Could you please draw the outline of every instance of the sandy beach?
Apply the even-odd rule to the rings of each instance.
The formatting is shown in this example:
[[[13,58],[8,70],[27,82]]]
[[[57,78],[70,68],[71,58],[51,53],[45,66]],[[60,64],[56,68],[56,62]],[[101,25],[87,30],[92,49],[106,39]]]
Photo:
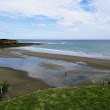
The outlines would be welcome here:
[[[9,97],[11,98],[26,94],[27,93],[31,93],[29,92],[35,91],[41,89],[45,89],[50,88],[50,86],[46,84],[42,81],[38,79],[35,79],[28,77],[26,72],[24,71],[17,70],[9,68],[4,67],[0,67],[0,81],[8,81],[11,86],[11,90],[9,92]]]
[[[25,50],[17,50],[20,52],[25,55],[32,56],[34,56],[39,57],[52,59],[61,60],[75,62],[75,63],[78,62],[82,62],[86,63],[90,66],[97,68],[104,69],[110,69],[110,60],[104,59],[100,59],[92,58],[75,56],[65,55],[55,54],[41,53],[37,52],[33,52]]]
[[[110,60],[108,59],[102,59],[92,58],[77,56],[64,55],[56,54],[45,53],[35,52],[24,50],[9,48],[11,49],[0,49],[0,58],[23,58],[23,55],[32,56],[34,56],[44,58],[52,59],[61,60],[68,61],[76,63],[77,62],[82,62],[87,63],[87,65],[97,68],[104,69],[110,69]],[[17,54],[16,52],[23,53],[21,54]]]
[[[2,48],[4,49],[0,49],[0,58],[22,58],[24,57],[18,54],[15,53],[18,51],[13,51],[12,49],[8,48]]]
[[[11,98],[12,98],[23,95],[27,93],[41,89],[46,89],[52,87],[48,85],[44,82],[38,79],[36,79],[32,78],[27,75],[27,72],[13,69],[12,68],[4,67],[0,67],[0,82],[3,81],[8,81],[10,83],[11,87],[11,92],[10,90],[8,95],[10,99]],[[7,49],[3,48],[5,49],[0,49],[0,58],[24,58],[23,55],[17,54],[15,53],[18,51],[8,48],[10,49],[6,48]]]
[[[45,89],[50,88],[55,86],[50,86],[47,84],[42,80],[35,78],[37,79],[32,78],[28,76],[27,72],[14,69],[5,67],[0,67],[0,81],[6,80],[7,82],[8,80],[11,86],[11,91],[9,93],[9,97],[12,98],[23,95],[27,93],[41,89]],[[10,49],[0,49],[0,58],[26,58],[23,55],[38,57],[50,59],[60,60],[68,62],[78,63],[79,62],[83,62],[92,67],[97,68],[101,70],[110,70],[110,60],[102,59],[89,58],[76,56],[64,55],[55,54],[41,53],[28,51],[26,50],[14,49],[8,48]],[[62,79],[62,73],[60,73],[61,70],[65,70],[64,67],[58,64],[51,63],[43,61],[43,62],[39,64],[42,68],[46,68],[51,70],[51,72],[55,70],[58,75],[58,77],[54,76],[57,78],[59,78],[59,80],[69,83],[66,79],[66,78]],[[67,78],[72,76],[71,75],[76,77],[77,74],[78,78],[83,78],[86,74],[88,77],[88,74],[92,75],[99,74],[99,76],[103,74],[106,74],[103,72],[95,72],[87,70],[73,70],[71,71],[66,71],[67,77]],[[91,80],[86,80],[81,82],[79,79],[79,85],[84,84],[84,85],[88,84],[92,84]],[[69,85],[72,86],[72,83]],[[110,72],[107,73],[108,75]],[[108,81],[110,79],[109,77]],[[82,63],[81,65],[83,65]],[[19,54],[20,53],[22,54]]]

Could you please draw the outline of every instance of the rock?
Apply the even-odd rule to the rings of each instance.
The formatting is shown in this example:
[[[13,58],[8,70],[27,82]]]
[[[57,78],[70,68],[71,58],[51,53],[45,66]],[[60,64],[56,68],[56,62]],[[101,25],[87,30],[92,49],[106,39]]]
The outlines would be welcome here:
[[[4,39],[0,39],[0,48],[13,47],[25,46],[32,45],[41,45],[41,43],[18,43],[18,41],[16,40]]]

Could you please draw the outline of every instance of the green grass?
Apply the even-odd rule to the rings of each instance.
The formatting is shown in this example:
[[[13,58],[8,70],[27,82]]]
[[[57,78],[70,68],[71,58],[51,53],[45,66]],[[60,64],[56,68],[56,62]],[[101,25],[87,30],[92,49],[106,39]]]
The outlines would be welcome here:
[[[110,86],[90,86],[86,87],[82,87],[66,88],[60,88],[50,89],[42,91],[35,92],[21,97],[16,98],[16,99],[0,103],[0,110],[110,110]]]

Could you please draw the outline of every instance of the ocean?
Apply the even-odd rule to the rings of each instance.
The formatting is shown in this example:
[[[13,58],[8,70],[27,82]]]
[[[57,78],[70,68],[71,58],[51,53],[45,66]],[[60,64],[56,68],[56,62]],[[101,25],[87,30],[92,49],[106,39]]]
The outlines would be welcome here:
[[[89,57],[96,58],[106,59],[110,59],[110,40],[17,40],[20,42],[26,42],[39,43],[43,43],[43,45],[35,45],[27,47],[21,47],[21,49],[34,51],[35,52],[49,53],[58,54],[63,54],[77,56]]]

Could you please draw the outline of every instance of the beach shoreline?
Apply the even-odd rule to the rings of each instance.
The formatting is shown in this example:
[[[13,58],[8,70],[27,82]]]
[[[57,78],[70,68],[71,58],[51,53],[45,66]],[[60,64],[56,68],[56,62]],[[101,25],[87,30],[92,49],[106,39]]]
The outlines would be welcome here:
[[[110,60],[102,59],[91,58],[75,56],[65,55],[56,54],[42,53],[29,51],[25,50],[21,50],[16,48],[10,48],[6,49],[0,49],[0,56],[1,60],[3,58],[28,58],[28,56],[34,57],[45,58],[48,60],[49,59],[61,60],[63,61],[75,63],[80,63],[82,66],[84,61],[84,65],[90,66],[91,67],[96,68],[100,70],[104,70],[104,69],[109,71],[110,70]],[[45,89],[52,88],[54,87],[47,84],[43,80],[35,78],[28,76],[28,74],[27,72],[15,69],[6,67],[0,67],[0,81],[6,80],[7,82],[8,80],[12,88],[11,94],[13,94],[12,97],[13,98],[35,91],[39,90],[40,89]],[[40,63],[40,66],[44,68],[56,70],[60,73],[60,70],[62,70],[65,68],[61,66],[53,63],[54,64],[50,63],[43,61],[45,62]],[[102,73],[100,72],[87,71],[77,70],[79,71],[75,70],[76,71],[72,70],[74,71],[66,71],[68,75],[70,74],[75,75],[73,74],[81,75],[81,76],[85,74],[87,74],[86,75],[90,73],[91,74],[103,74],[103,71]],[[93,84],[91,83],[93,82],[89,81],[90,84]],[[88,81],[85,82],[88,83]]]
[[[80,56],[74,56],[70,55],[56,54],[47,53],[39,52],[35,52],[27,50],[22,50],[18,48],[10,48],[6,49],[0,49],[0,58],[24,58],[24,55],[29,56],[44,58],[51,59],[60,60],[67,61],[75,63],[82,62],[86,63],[88,66],[93,66],[91,67],[102,69],[106,69],[110,70],[110,59],[104,59],[92,58]]]
[[[58,54],[53,54],[47,53],[35,52],[24,50],[17,49],[17,51],[18,51],[23,54],[29,56],[39,57],[44,58],[50,59],[61,60],[68,61],[76,63],[79,62],[83,62],[90,66],[97,68],[104,69],[109,69],[110,71],[110,60],[108,59],[103,59],[91,58],[79,56],[64,55]]]

